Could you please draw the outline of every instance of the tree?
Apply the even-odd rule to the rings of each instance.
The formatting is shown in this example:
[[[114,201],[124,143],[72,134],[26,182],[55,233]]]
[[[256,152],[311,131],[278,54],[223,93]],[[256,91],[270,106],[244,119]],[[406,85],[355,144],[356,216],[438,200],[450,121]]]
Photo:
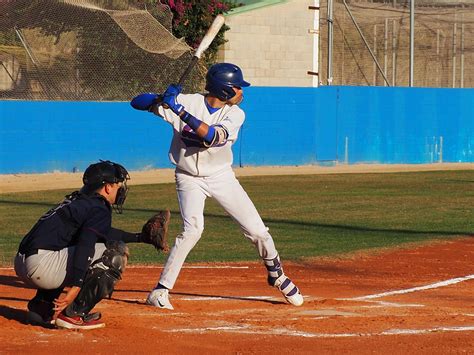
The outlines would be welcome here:
[[[173,14],[172,29],[173,34],[179,38],[184,37],[187,44],[196,49],[201,40],[214,19],[218,14],[222,14],[241,5],[233,1],[223,0],[196,0],[192,1],[176,0],[162,0],[161,3],[169,6]],[[216,58],[219,47],[225,43],[224,32],[230,29],[228,26],[224,25],[208,49],[204,54],[204,61],[207,67],[215,63]]]

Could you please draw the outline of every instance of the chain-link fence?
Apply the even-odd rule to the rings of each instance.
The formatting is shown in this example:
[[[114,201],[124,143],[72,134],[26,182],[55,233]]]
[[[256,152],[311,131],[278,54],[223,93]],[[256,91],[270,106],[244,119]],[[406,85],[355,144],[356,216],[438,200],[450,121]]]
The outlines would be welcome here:
[[[128,100],[139,92],[153,91],[160,92],[169,84],[177,81],[192,57],[192,52],[182,39],[175,38],[171,33],[171,12],[168,7],[159,5],[149,11],[129,5],[132,1],[70,0],[2,0],[0,4],[0,98],[35,100]],[[185,85],[188,90],[201,90],[206,69],[203,64],[195,68]]]
[[[164,90],[168,84],[176,81],[191,58],[193,52],[185,43],[171,35],[171,12],[168,7],[158,5],[148,11],[129,0],[0,0],[0,98],[35,100],[127,100],[138,92]],[[380,2],[334,0],[332,56],[328,55],[328,41],[327,0],[321,0],[320,26],[320,80],[323,85],[373,85],[408,86],[410,71],[410,4],[408,0]],[[474,4],[449,2],[438,0],[415,1],[414,85],[425,87],[474,87]],[[185,89],[189,91],[202,90],[206,68],[201,64],[185,84]],[[328,74],[328,61],[330,57],[332,76]],[[375,56],[374,60],[367,45]]]
[[[328,57],[328,21],[327,0],[322,0],[320,16],[321,29],[320,46],[320,80],[323,85],[330,83],[334,85],[373,85],[408,86],[410,75],[410,0],[372,1],[354,1],[334,0],[333,15],[333,55]],[[469,3],[435,0],[415,1],[414,54],[413,85],[421,87],[474,87],[474,2]],[[371,50],[376,59],[374,60],[368,48]],[[327,65],[332,57],[332,66]],[[332,76],[328,74],[332,70]]]

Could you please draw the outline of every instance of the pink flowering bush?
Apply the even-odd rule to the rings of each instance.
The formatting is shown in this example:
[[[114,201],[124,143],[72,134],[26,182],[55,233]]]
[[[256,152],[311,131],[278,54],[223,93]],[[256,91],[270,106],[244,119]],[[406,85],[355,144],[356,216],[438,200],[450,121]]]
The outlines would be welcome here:
[[[177,0],[161,0],[161,3],[169,6],[173,14],[173,21],[172,25],[173,33],[176,37],[184,37],[186,42],[193,48],[197,47],[215,17],[219,14],[227,12],[233,8],[239,6],[236,2],[225,0],[195,0],[191,1]],[[224,33],[229,27],[224,25],[218,35],[205,53],[205,61],[207,65],[213,64],[219,47],[225,42]]]

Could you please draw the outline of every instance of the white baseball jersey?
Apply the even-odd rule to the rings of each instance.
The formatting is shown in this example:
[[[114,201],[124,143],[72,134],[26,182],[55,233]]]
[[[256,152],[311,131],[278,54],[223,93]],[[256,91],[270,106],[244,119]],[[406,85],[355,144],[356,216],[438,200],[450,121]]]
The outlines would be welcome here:
[[[182,105],[188,113],[210,126],[220,126],[224,128],[228,135],[227,139],[222,143],[216,146],[207,147],[203,144],[203,140],[184,122],[174,113],[169,109],[165,109],[161,106],[155,107],[153,112],[161,117],[173,126],[173,137],[169,152],[169,159],[177,168],[191,175],[204,177],[209,176],[225,169],[231,168],[233,160],[232,147],[233,143],[237,140],[239,130],[245,119],[245,112],[236,105],[226,105],[212,114],[210,114],[205,102],[205,96],[201,94],[179,94],[176,100]]]

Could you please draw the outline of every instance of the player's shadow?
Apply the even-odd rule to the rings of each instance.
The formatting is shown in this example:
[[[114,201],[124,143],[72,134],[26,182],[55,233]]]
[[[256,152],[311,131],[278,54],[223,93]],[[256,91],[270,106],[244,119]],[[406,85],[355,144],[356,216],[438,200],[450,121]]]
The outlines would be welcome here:
[[[286,302],[266,299],[259,298],[253,297],[231,296],[214,295],[200,294],[188,293],[176,292],[172,292],[171,295],[190,296],[190,297],[203,298],[219,299],[230,300],[236,300],[254,302],[260,302],[272,304],[286,304]]]
[[[170,295],[173,296],[173,295],[186,296],[200,298],[208,298],[217,300],[221,299],[228,300],[235,300],[251,302],[261,302],[271,304],[286,304],[286,302],[273,300],[250,297],[232,296],[215,295],[203,294],[187,293],[179,292],[171,292]],[[112,297],[111,300],[125,303],[136,304],[144,304],[144,302],[137,300],[123,299]],[[114,291],[114,295],[121,292],[136,292],[140,293],[144,292],[148,293],[150,291],[138,290],[121,290],[119,289]]]
[[[4,305],[0,305],[0,317],[6,318],[8,320],[14,320],[26,325],[27,323],[28,325],[27,318],[27,311],[25,310],[21,310],[9,307]]]
[[[270,218],[265,218],[264,222],[270,225],[289,226],[293,228],[313,228],[345,231],[362,232],[389,233],[393,233],[393,237],[398,238],[399,234],[408,235],[425,235],[429,237],[433,235],[444,236],[459,236],[474,237],[474,234],[469,230],[422,230],[395,228],[391,228],[364,226],[356,226],[344,224],[332,224],[315,221],[306,221]],[[48,209],[57,205],[55,203],[27,201],[22,201],[6,200],[0,199],[0,204],[19,206],[23,205],[32,206],[43,206]],[[157,209],[143,208],[126,208],[125,206],[124,211],[136,212],[149,214],[156,213]],[[221,214],[217,213],[205,213],[205,218],[214,218],[220,220],[228,220],[229,216],[225,213]],[[181,216],[180,212],[171,211],[172,218]]]
[[[18,288],[33,289],[33,287],[27,285],[20,280],[17,276],[1,275],[0,276],[0,285],[5,285],[14,287]]]
[[[30,325],[48,329],[54,329],[55,327],[54,325],[45,323],[38,323],[28,319],[28,310],[22,310],[10,307],[4,305],[0,305],[0,316],[8,320],[13,320],[25,325]],[[5,297],[1,299],[6,299]]]
[[[0,297],[0,300],[11,301],[27,302],[30,300],[25,298],[11,297]]]

